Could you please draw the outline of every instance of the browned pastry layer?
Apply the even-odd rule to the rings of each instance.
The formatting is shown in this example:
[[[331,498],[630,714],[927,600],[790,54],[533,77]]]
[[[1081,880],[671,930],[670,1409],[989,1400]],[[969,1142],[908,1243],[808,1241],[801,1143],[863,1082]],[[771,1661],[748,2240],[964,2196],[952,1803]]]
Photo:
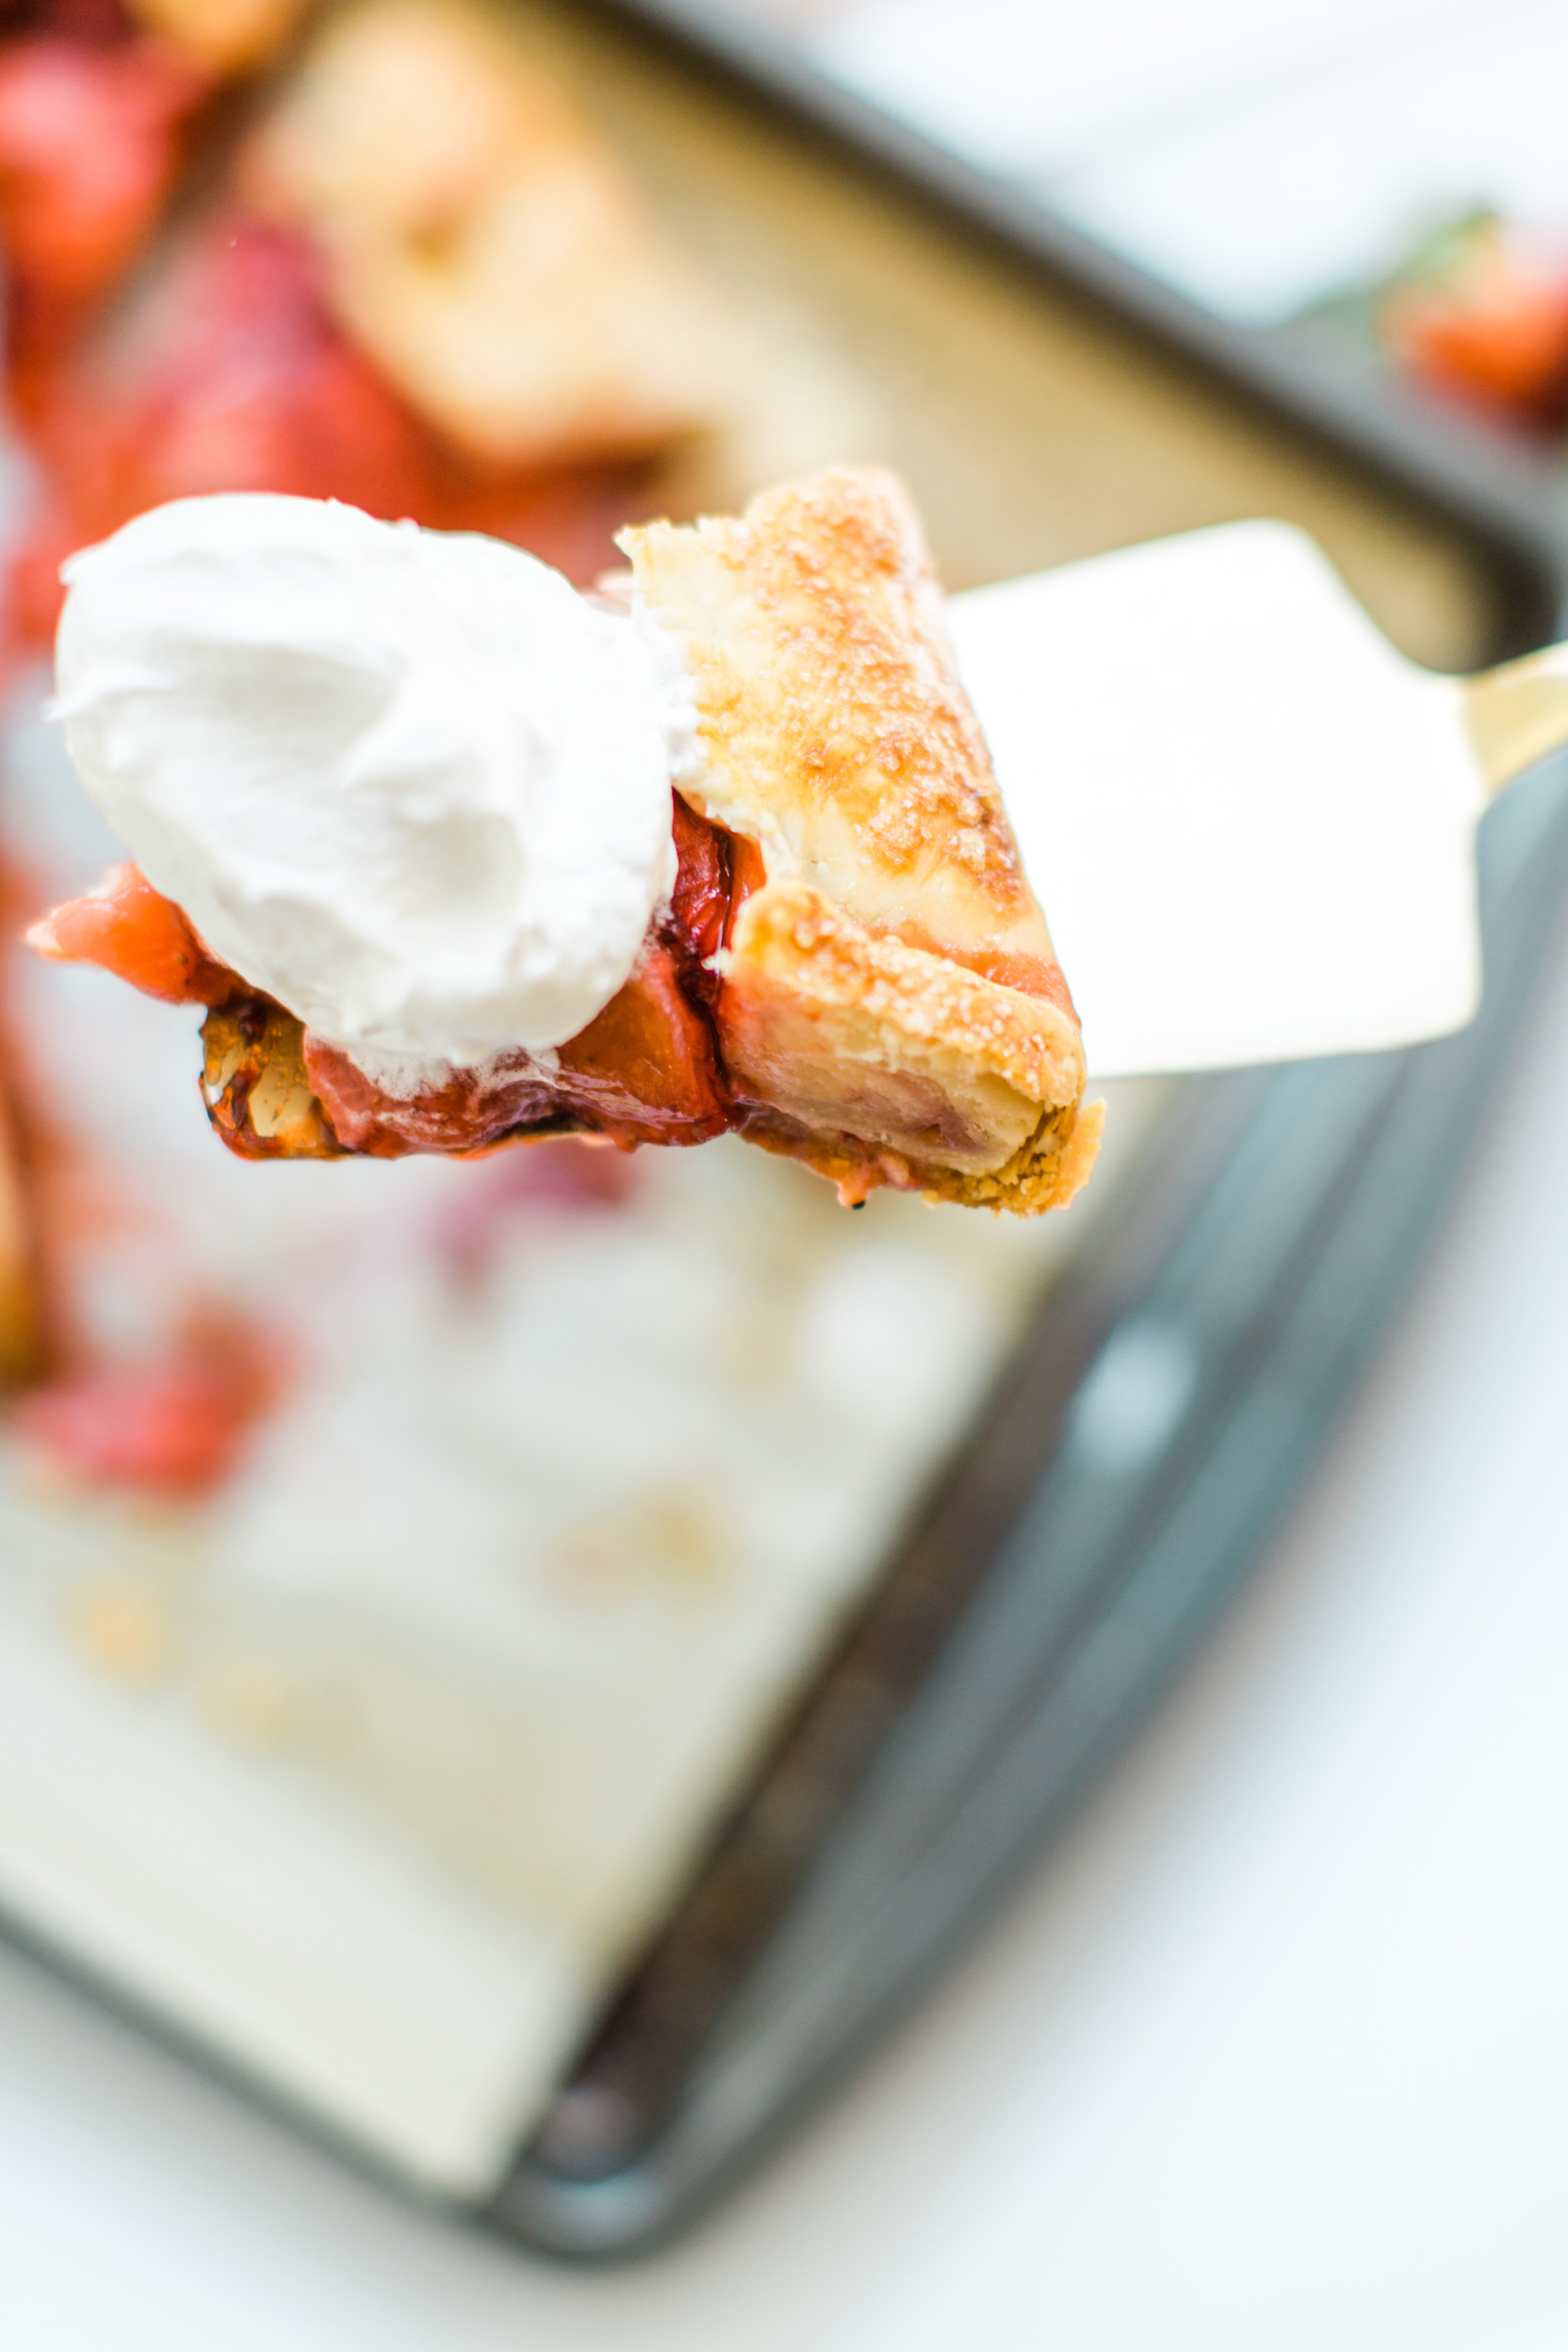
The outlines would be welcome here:
[[[251,142],[243,175],[247,198],[268,217],[306,234],[324,258],[328,298],[340,322],[419,415],[478,457],[515,467],[650,454],[723,420],[737,370],[732,339],[714,300],[662,233],[615,154],[500,11],[461,0],[350,0],[312,37],[279,104]]]
[[[700,813],[752,847],[750,892],[730,929],[717,1013],[721,1055],[747,1132],[807,1160],[847,1187],[847,1159],[867,1178],[1028,1213],[1061,1203],[1089,1173],[1100,1121],[1080,1115],[1085,1067],[1077,1022],[1041,911],[1025,878],[985,747],[947,645],[938,589],[913,511],[899,483],[882,471],[846,468],[758,498],[742,518],[630,530],[621,535],[644,603],[681,642],[695,686],[702,770],[681,787]]]
[[[247,992],[229,995],[210,1008],[203,1026],[204,1064],[202,1089],[210,1119],[230,1149],[242,1158],[337,1158],[344,1150],[310,1086],[305,1066],[304,1031],[297,1018],[263,993]]]

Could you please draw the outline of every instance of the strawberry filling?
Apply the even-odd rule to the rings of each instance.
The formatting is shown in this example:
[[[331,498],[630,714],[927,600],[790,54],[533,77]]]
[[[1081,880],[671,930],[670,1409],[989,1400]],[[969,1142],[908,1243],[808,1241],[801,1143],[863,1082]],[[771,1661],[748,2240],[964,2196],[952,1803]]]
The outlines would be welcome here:
[[[659,912],[627,982],[584,1030],[560,1048],[550,1069],[520,1051],[475,1068],[456,1068],[443,1083],[408,1097],[385,1092],[341,1049],[306,1032],[302,1043],[304,1073],[341,1148],[385,1158],[414,1152],[475,1153],[528,1135],[590,1131],[629,1150],[639,1143],[693,1144],[715,1138],[731,1124],[731,1110],[710,1016],[718,982],[710,961],[721,941],[730,907],[731,870],[728,838],[677,797],[673,815],[679,872],[668,908]],[[272,1003],[209,954],[184,913],[130,865],[115,868],[94,892],[56,908],[27,934],[32,946],[52,960],[93,962],[162,1002],[267,1013]],[[234,1119],[232,1104],[215,1123],[236,1150],[265,1152],[265,1139]]]
[[[301,1028],[291,1015],[212,956],[181,910],[154,889],[132,864],[115,868],[94,892],[53,909],[27,936],[47,958],[95,963],[162,1002],[205,1004],[208,1112],[224,1140],[241,1157],[483,1153],[509,1141],[574,1133],[593,1135],[629,1150],[641,1144],[698,1145],[731,1129],[779,1128],[777,1117],[731,1093],[718,1046],[715,1018],[721,987],[715,961],[741,902],[766,878],[757,845],[703,819],[677,793],[672,818],[679,868],[668,906],[658,912],[629,979],[587,1026],[547,1058],[503,1052],[479,1067],[459,1067],[409,1096],[386,1091],[343,1050]],[[1071,1007],[1059,971],[1041,961],[1001,952],[947,950],[957,961],[1006,986]],[[931,948],[924,932],[912,932],[909,943]]]

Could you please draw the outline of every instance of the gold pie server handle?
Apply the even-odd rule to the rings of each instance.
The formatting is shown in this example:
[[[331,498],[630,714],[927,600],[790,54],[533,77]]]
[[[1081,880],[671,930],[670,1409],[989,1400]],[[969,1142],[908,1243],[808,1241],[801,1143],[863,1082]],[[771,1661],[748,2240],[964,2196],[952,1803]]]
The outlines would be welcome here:
[[[1464,718],[1469,742],[1489,794],[1497,793],[1552,751],[1568,744],[1568,644],[1558,644],[1460,681]]]

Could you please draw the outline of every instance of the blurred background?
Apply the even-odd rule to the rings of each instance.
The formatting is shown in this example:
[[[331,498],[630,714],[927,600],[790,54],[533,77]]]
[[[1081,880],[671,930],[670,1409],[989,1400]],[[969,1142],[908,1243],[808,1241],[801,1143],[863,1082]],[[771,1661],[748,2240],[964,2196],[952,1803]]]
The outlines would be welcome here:
[[[1423,2347],[1521,2352],[1568,2345],[1562,2222],[1568,2084],[1562,1405],[1568,1395],[1568,1248],[1560,1205],[1568,979],[1551,961],[1500,1109],[1454,1125],[1475,1161],[1419,1290],[1237,1614],[972,1957],[890,2050],[689,2242],[647,2267],[590,2279],[468,2231],[526,2147],[588,2172],[622,2147],[624,2078],[592,2065],[618,1990],[685,1917],[724,1825],[779,1811],[778,1741],[844,1687],[843,1642],[902,1574],[926,1496],[984,1435],[1019,1348],[1070,1350],[1072,1303],[1157,1181],[1184,1087],[1118,1086],[1102,1172],[1069,1218],[1012,1227],[879,1194],[852,1221],[810,1176],[734,1145],[622,1159],[563,1143],[473,1164],[239,1166],[206,1130],[193,1023],[102,978],[12,956],[0,990],[0,2124],[9,2340],[20,2346],[761,2347]],[[16,926],[119,854],[70,776],[46,708],[61,559],[163,499],[231,488],[288,490],[510,538],[591,585],[627,520],[729,509],[768,482],[845,457],[891,461],[909,478],[954,589],[1237,514],[1282,513],[1311,528],[1396,644],[1443,668],[1519,651],[1568,583],[1568,168],[1558,122],[1568,7],[1430,0],[1063,7],[1054,0],[681,0],[697,52],[660,37],[661,7],[434,0],[44,0],[0,16],[0,229],[5,305],[0,880]],[[790,110],[803,71],[892,117],[1293,363],[1331,371],[1533,525],[1490,534],[1151,341]],[[818,1776],[736,1952],[784,1906],[870,1749],[868,1730]],[[1163,1412],[1158,1365],[1124,1391],[1110,1472]],[[60,1969],[220,2070],[219,2084],[55,1978]],[[703,67],[704,34],[749,58],[751,86]]]
[[[795,31],[827,75],[1016,187],[1227,320],[1323,331],[1348,359],[1383,366],[1555,449],[1563,424],[1565,216],[1557,99],[1568,57],[1568,17],[1533,0],[1364,0],[1355,6],[1202,0],[1175,11],[1130,0],[1073,16],[1030,0],[986,0],[964,9],[942,0],[830,0],[809,5],[748,0],[749,14]]]

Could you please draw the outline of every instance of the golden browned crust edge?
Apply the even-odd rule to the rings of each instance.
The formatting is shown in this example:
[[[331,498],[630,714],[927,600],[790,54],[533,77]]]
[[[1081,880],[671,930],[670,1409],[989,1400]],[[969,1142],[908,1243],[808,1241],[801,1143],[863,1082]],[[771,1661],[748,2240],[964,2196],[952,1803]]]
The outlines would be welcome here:
[[[785,990],[797,1004],[810,1009],[830,1046],[836,1014],[870,1021],[885,1033],[885,1066],[919,1068],[928,1055],[958,1055],[978,1074],[998,1078],[1040,1115],[1024,1142],[994,1171],[967,1171],[842,1134],[818,1133],[790,1116],[762,1117],[746,1124],[750,1140],[805,1161],[852,1198],[877,1183],[920,1190],[928,1199],[1034,1215],[1068,1203],[1092,1171],[1103,1123],[1104,1104],[1083,1107],[1084,1059],[1078,1026],[1051,1002],[1016,992],[897,940],[872,936],[803,885],[770,884],[745,903],[721,965],[727,987],[744,992],[750,981]]]
[[[1085,1065],[1079,1026],[1053,1003],[1001,985],[946,959],[889,936],[875,936],[804,883],[771,882],[744,902],[736,919],[731,946],[721,957],[721,971],[738,984],[752,969],[820,1008],[859,1012],[910,1043],[959,1055],[976,1069],[995,1075],[1033,1103],[1054,1108],[1076,1103],[1084,1089]]]
[[[997,1116],[998,1167],[989,1172],[922,1161],[805,1124],[786,1084],[789,1052],[783,1045],[747,1131],[757,1143],[805,1159],[853,1197],[870,1182],[917,1183],[928,1196],[1035,1213],[1068,1201],[1092,1166],[1103,1110],[1084,1114],[1082,1043],[1040,909],[1026,879],[981,731],[958,677],[918,519],[900,482],[882,469],[842,467],[763,493],[740,519],[706,519],[690,529],[661,523],[621,534],[645,607],[682,643],[693,680],[704,771],[681,788],[705,815],[759,844],[768,879],[736,918],[726,969],[731,988],[744,990],[748,970],[814,1017],[848,1011],[889,1029],[890,1071],[910,1041],[929,1048],[924,1075],[939,1087],[942,1052],[1040,1107],[1033,1133],[1016,1148],[1017,1117]],[[767,1063],[763,992],[742,1008],[762,1045],[725,1031],[726,992],[719,1011],[725,1059]]]
[[[969,1176],[944,1171],[917,1171],[923,1196],[930,1201],[991,1208],[1020,1215],[1036,1215],[1068,1206],[1091,1175],[1101,1143],[1107,1106],[1103,1098],[1046,1115],[1035,1135],[1004,1168],[991,1175]]]
[[[620,535],[647,610],[682,642],[693,679],[705,772],[681,787],[704,814],[760,842],[772,877],[806,878],[872,928],[897,930],[907,919],[947,952],[1021,953],[1055,966],[1049,934],[1026,877],[981,730],[961,682],[947,635],[940,591],[913,507],[898,478],[879,467],[843,467],[759,495],[741,517],[629,530]]]
[[[311,25],[289,80],[242,150],[239,180],[249,208],[309,235],[323,257],[327,297],[341,321],[413,408],[485,465],[526,468],[650,457],[724,424],[743,373],[738,336],[703,277],[668,236],[616,153],[552,65],[501,9],[479,0],[349,0]]]
[[[1107,1106],[1102,1098],[1076,1108],[1045,1114],[1037,1130],[1004,1167],[987,1175],[973,1176],[859,1143],[850,1137],[820,1134],[776,1113],[763,1112],[747,1120],[742,1130],[748,1143],[777,1155],[795,1159],[837,1187],[843,1202],[856,1207],[879,1187],[919,1192],[930,1205],[949,1204],[1031,1217],[1068,1206],[1092,1173],[1100,1145]]]
[[[344,1153],[322,1107],[310,1087],[305,1067],[303,1026],[294,1015],[265,995],[248,992],[211,1008],[203,1025],[204,1066],[201,1088],[209,1118],[232,1150],[246,1159],[341,1158]]]

